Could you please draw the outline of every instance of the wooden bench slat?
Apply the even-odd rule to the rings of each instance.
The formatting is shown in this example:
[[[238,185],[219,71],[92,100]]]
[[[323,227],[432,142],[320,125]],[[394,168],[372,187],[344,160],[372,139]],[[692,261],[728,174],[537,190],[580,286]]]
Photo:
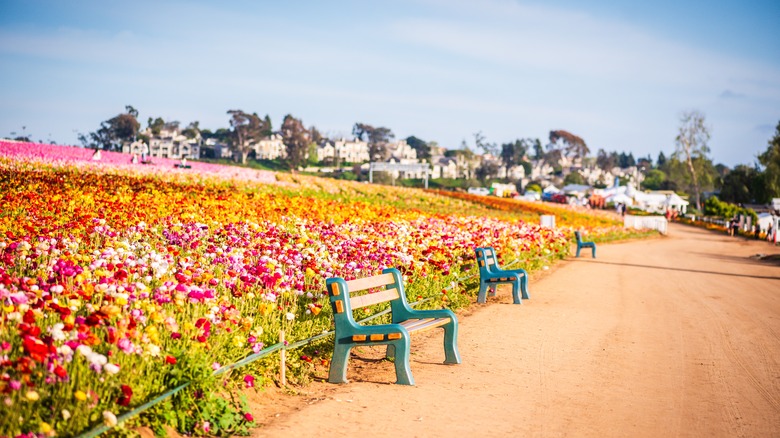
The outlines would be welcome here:
[[[394,288],[359,296],[351,297],[350,302],[353,309],[357,309],[375,304],[392,300],[400,297],[398,290]]]
[[[346,281],[348,292],[356,292],[375,287],[382,287],[394,283],[395,279],[392,273],[388,273],[375,276]]]
[[[425,319],[418,319],[405,321],[400,324],[406,328],[410,333],[422,331],[442,326],[450,322],[450,318],[429,318]]]

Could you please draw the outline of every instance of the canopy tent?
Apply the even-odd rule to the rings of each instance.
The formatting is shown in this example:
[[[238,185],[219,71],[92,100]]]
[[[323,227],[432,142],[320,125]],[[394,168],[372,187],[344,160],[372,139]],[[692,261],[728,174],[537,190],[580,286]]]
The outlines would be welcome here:
[[[664,206],[681,212],[682,213],[686,213],[687,207],[690,203],[686,201],[679,196],[675,193],[671,193],[673,194],[668,195],[664,203]]]
[[[620,193],[615,195],[614,195],[607,198],[606,201],[608,203],[619,204],[632,205],[633,203],[633,199],[625,194],[624,193]]]

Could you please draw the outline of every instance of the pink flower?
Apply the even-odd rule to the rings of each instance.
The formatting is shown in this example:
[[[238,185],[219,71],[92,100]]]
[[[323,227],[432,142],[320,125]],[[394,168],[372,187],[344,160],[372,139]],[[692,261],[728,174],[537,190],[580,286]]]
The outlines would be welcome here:
[[[254,420],[252,414],[247,412],[248,413],[244,413],[244,419],[248,422],[253,422]]]
[[[254,383],[255,379],[252,375],[245,375],[244,380],[245,383],[247,388],[249,388],[254,387]]]
[[[217,370],[221,368],[221,366],[218,362],[214,362],[211,367],[212,367],[212,369],[216,371]]]

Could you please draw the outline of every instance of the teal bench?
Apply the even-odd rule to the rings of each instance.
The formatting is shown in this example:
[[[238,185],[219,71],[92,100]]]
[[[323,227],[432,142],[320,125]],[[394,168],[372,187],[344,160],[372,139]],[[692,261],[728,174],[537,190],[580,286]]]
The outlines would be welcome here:
[[[400,272],[393,268],[388,268],[380,275],[348,281],[338,277],[326,279],[326,286],[332,308],[335,325],[335,344],[329,371],[328,381],[332,383],[347,383],[347,368],[350,351],[353,347],[363,345],[387,345],[386,357],[395,359],[396,384],[414,385],[409,363],[410,349],[410,334],[440,327],[444,330],[445,364],[460,364],[461,360],[457,347],[458,322],[454,313],[449,309],[426,310],[414,310],[408,304]],[[353,310],[389,301],[391,312],[391,323],[378,325],[362,325],[357,323],[353,317]],[[364,294],[351,295],[362,291]]]
[[[513,304],[521,304],[520,292],[523,299],[529,299],[528,286],[528,275],[526,271],[522,269],[505,270],[499,266],[494,249],[489,247],[475,249],[476,256],[479,268],[480,284],[477,303],[486,303],[488,289],[490,290],[491,296],[495,296],[497,284],[512,284]]]
[[[596,259],[596,246],[594,242],[582,242],[580,231],[575,231],[576,242],[577,244],[576,257],[579,257],[581,249],[586,248],[592,248],[592,257]]]

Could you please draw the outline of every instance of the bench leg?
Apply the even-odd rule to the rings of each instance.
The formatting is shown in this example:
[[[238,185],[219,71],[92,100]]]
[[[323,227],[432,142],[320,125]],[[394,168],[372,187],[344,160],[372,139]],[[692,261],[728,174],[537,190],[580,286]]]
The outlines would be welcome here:
[[[524,270],[521,272],[525,275],[520,279],[521,284],[522,296],[523,299],[530,299],[530,297],[528,289],[528,273]]]
[[[515,277],[515,280],[511,282],[512,286],[512,290],[513,302],[515,304],[522,304],[522,301],[520,295],[521,287],[521,283],[519,279]]]
[[[444,341],[445,359],[444,363],[449,364],[460,364],[461,360],[457,345],[458,329],[457,324],[452,320],[451,322],[443,326],[444,330]]]
[[[388,345],[388,352],[392,349],[395,356],[395,362],[394,360],[397,381],[396,382],[397,384],[408,385],[414,385],[414,380],[411,373],[410,364],[410,347],[409,338],[405,337]]]
[[[347,366],[349,355],[352,345],[346,344],[342,344],[336,341],[330,365],[328,381],[331,383],[347,383]]]
[[[576,253],[576,257],[580,257],[580,252],[582,247],[579,244],[577,247]]]
[[[592,258],[596,258],[596,247],[594,244],[592,247]]]
[[[479,303],[484,303],[486,302],[487,292],[488,290],[491,286],[486,283],[480,282],[480,286],[477,301]]]
[[[495,297],[497,293],[497,286],[493,285],[495,286],[489,286],[488,296],[493,297]]]

